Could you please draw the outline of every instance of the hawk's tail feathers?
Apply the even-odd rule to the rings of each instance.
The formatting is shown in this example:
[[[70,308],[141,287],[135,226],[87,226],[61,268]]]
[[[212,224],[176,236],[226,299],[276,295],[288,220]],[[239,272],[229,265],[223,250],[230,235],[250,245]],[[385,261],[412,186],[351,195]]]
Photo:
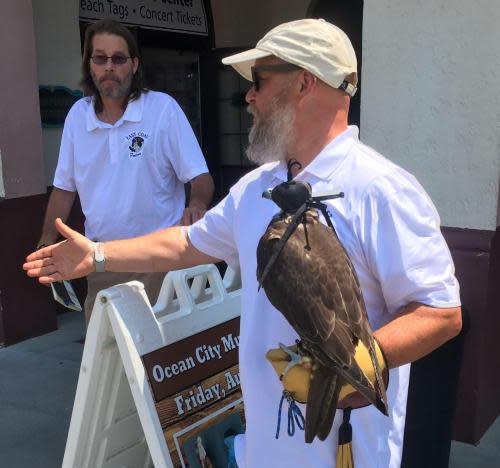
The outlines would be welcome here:
[[[336,412],[340,392],[343,386],[342,381],[340,377],[336,376],[335,381],[336,381],[333,385],[333,392],[331,395],[331,399],[324,404],[328,406],[327,407],[318,429],[317,437],[322,441],[326,439],[330,432],[332,427]],[[330,398],[330,394],[328,397]]]
[[[311,443],[316,436],[321,440],[325,440],[329,433],[333,424],[339,396],[340,390],[342,383],[336,374],[326,371],[326,368],[319,366],[313,374],[309,389],[307,404],[307,408],[305,426],[305,439],[306,443]]]

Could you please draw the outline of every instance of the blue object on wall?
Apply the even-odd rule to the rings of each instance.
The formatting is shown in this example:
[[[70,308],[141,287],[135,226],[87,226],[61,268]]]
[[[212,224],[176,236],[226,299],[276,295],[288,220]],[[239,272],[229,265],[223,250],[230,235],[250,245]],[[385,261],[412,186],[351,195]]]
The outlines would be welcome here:
[[[72,90],[63,86],[39,86],[39,93],[40,111],[42,127],[47,128],[59,128],[63,127],[66,116],[73,104],[83,96],[83,93],[79,90]]]

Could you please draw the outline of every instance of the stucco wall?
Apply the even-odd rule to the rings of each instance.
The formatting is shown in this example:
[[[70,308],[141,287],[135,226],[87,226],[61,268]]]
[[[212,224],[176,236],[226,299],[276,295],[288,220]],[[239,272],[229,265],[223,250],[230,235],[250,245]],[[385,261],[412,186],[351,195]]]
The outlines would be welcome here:
[[[71,89],[79,89],[81,53],[79,26],[79,0],[32,0],[36,45],[38,81],[39,85],[65,86]],[[46,185],[52,185],[54,173],[57,161],[62,132],[62,128],[43,128],[43,147],[46,181]]]
[[[0,70],[0,196],[10,199],[29,196],[45,192],[42,155],[41,132],[38,109],[39,109],[35,63],[35,41],[33,30],[31,0],[6,0],[1,2],[0,17],[0,54],[2,62]]]
[[[494,229],[498,223],[498,198],[500,167],[500,50],[500,3],[496,0],[432,0],[364,0],[363,41],[363,79],[361,101],[361,117],[362,139],[389,158],[415,174],[436,204],[443,225],[481,229]]]

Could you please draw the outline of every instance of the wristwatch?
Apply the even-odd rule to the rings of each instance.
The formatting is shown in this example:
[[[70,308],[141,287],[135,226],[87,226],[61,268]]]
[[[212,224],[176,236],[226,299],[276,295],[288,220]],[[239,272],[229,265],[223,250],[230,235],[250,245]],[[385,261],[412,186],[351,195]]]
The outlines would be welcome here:
[[[98,242],[94,242],[93,244],[94,256],[94,263],[95,271],[100,273],[101,272],[105,272],[105,265],[104,246],[102,243]]]

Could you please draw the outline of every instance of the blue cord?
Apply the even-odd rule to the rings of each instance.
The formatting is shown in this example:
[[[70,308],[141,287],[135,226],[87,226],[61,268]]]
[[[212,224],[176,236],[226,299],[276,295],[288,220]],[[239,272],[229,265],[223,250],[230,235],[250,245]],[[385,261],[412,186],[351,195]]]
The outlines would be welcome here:
[[[280,401],[278,413],[278,418],[277,429],[275,438],[278,439],[280,430],[281,422],[281,415],[283,403],[285,399],[289,402],[288,414],[288,435],[293,436],[295,432],[295,425],[297,425],[300,430],[304,430],[305,421],[301,411],[291,394],[284,389],[282,397]]]

